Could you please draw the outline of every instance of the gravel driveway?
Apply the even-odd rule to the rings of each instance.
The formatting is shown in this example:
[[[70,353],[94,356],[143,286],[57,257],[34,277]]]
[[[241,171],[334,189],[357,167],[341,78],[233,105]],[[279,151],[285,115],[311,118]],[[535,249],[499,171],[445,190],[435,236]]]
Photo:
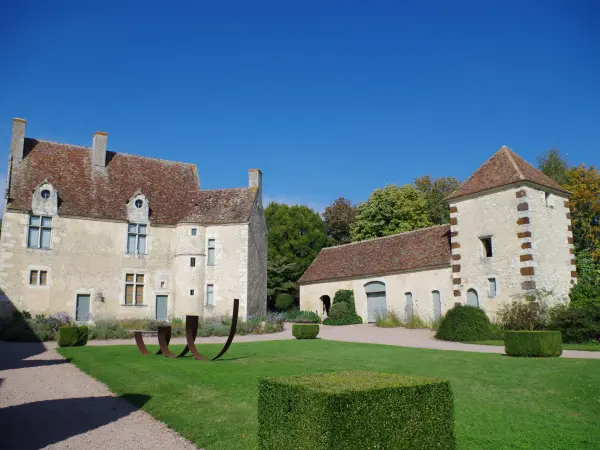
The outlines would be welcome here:
[[[0,342],[0,447],[5,450],[12,449],[24,450],[45,448],[66,449],[195,449],[194,445],[124,399],[116,397],[104,385],[85,374],[62,358],[54,349],[46,350],[42,344]],[[132,394],[129,398],[139,404],[148,400],[146,396]]]

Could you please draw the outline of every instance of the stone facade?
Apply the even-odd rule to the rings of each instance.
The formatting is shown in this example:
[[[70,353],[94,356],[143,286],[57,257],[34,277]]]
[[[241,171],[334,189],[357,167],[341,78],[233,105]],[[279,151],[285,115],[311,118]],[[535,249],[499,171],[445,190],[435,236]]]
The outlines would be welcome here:
[[[157,318],[157,296],[167,296],[167,318],[184,318],[186,314],[214,317],[231,314],[234,298],[240,298],[240,318],[266,311],[266,226],[262,204],[262,174],[256,169],[249,171],[249,188],[200,192],[188,204],[173,207],[165,196],[172,195],[173,202],[177,201],[175,190],[186,189],[181,174],[191,173],[188,198],[199,188],[195,166],[173,167],[178,164],[138,157],[126,157],[122,160],[148,173],[140,175],[140,187],[130,183],[125,189],[115,178],[118,167],[109,162],[103,170],[99,153],[106,152],[106,133],[96,133],[92,150],[84,148],[63,148],[62,144],[34,142],[32,150],[25,155],[19,145],[25,139],[13,135],[2,230],[0,241],[0,314],[9,314],[15,309],[26,310],[33,314],[51,314],[64,311],[76,317],[78,295],[89,295],[89,320],[136,317]],[[78,173],[89,183],[115,183],[113,195],[122,198],[121,211],[101,210],[95,203],[109,202],[115,199],[93,198],[93,194],[106,186],[90,188],[89,211],[84,200],[79,204],[73,180],[59,175],[60,171]],[[43,245],[31,245],[30,220],[38,216],[47,218],[50,241]],[[152,183],[162,184],[162,177],[173,178],[173,174],[154,172],[154,167],[171,169],[178,178],[172,185],[154,187]],[[52,167],[67,152],[63,161],[84,158],[77,167]],[[126,302],[126,284],[132,275],[136,301]],[[130,241],[131,226],[145,236]],[[24,121],[15,121],[16,132],[24,134]],[[36,160],[49,155],[47,170]],[[65,214],[68,208],[81,210],[79,215]],[[212,302],[208,305],[207,292],[209,285],[212,291]],[[42,153],[47,147],[56,152],[56,160],[52,160],[52,152]],[[139,245],[140,252],[130,250],[134,245]],[[207,263],[210,250],[212,264]]]
[[[328,249],[322,251],[300,280],[301,308],[324,314],[323,295],[332,299],[338,289],[352,289],[355,295],[357,312],[364,319],[368,316],[369,304],[364,284],[374,281],[384,282],[387,309],[402,314],[407,308],[405,292],[412,292],[413,311],[426,320],[433,320],[436,315],[433,292],[439,291],[442,315],[456,303],[478,305],[493,318],[500,306],[517,299],[522,299],[539,289],[552,294],[546,298],[550,302],[565,299],[577,278],[573,256],[573,244],[567,192],[504,146],[467,180],[458,192],[449,197],[450,219],[445,247],[440,245],[438,227]],[[396,271],[377,274],[374,269],[384,264],[372,261],[380,257],[388,261],[397,260]],[[346,279],[337,277],[331,267],[351,267],[354,275]],[[408,239],[411,234],[417,239]],[[440,258],[446,261],[440,265]]]

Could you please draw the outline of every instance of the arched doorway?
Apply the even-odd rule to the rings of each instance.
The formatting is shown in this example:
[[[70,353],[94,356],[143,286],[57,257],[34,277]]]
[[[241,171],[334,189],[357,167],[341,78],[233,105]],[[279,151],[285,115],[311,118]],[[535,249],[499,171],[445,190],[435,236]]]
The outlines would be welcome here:
[[[413,296],[411,292],[406,292],[405,295],[405,320],[408,321],[412,318],[413,314]]]
[[[472,306],[479,307],[479,304],[478,295],[477,291],[473,289],[469,289],[467,292],[467,304]]]
[[[383,314],[387,311],[385,283],[376,281],[364,284],[364,287],[367,298],[368,316],[368,322],[371,323],[376,322],[377,317],[379,314]]]
[[[440,320],[442,313],[441,300],[440,296],[440,292],[436,290],[434,290],[433,292],[432,290],[433,312],[433,317],[434,321]]]
[[[324,317],[328,317],[329,311],[331,304],[331,300],[329,296],[328,295],[324,295],[320,297],[320,299],[322,303],[322,313]]]

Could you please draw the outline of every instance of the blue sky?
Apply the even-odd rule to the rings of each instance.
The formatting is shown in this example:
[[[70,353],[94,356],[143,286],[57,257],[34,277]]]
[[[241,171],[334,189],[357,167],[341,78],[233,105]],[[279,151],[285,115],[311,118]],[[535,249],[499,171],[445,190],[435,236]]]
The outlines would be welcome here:
[[[600,4],[592,0],[580,1],[506,1],[326,2],[322,1],[155,2],[101,2],[89,7],[87,2],[10,2],[0,8],[0,161],[6,161],[13,116],[27,119],[27,136],[89,146],[94,130],[109,132],[109,150],[197,163],[202,189],[246,186],[248,167],[263,169],[265,198],[322,208],[341,195],[356,202],[365,200],[373,189],[389,183],[410,183],[416,175],[455,176],[463,180],[504,144],[531,162],[551,146],[567,153],[572,163],[600,164]],[[5,176],[6,166],[2,163],[0,176]]]

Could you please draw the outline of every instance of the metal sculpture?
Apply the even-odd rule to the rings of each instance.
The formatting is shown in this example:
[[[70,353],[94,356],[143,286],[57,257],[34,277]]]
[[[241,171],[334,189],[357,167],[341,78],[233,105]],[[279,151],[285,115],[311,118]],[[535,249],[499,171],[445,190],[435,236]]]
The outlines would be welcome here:
[[[177,358],[185,356],[190,351],[196,360],[205,361],[209,359],[200,353],[195,345],[195,340],[197,333],[199,324],[199,320],[198,316],[190,315],[186,315],[186,346],[181,353],[177,355],[170,351],[169,346],[171,335],[171,326],[162,326],[158,327],[158,340],[160,349],[157,351],[156,355],[162,354],[169,358]],[[230,330],[228,338],[224,346],[218,354],[212,360],[217,360],[227,352],[234,338],[237,326],[239,309],[239,299],[234,299],[234,305]],[[135,331],[135,337],[136,343],[138,348],[142,354],[146,355],[150,354],[143,340],[142,331]]]

